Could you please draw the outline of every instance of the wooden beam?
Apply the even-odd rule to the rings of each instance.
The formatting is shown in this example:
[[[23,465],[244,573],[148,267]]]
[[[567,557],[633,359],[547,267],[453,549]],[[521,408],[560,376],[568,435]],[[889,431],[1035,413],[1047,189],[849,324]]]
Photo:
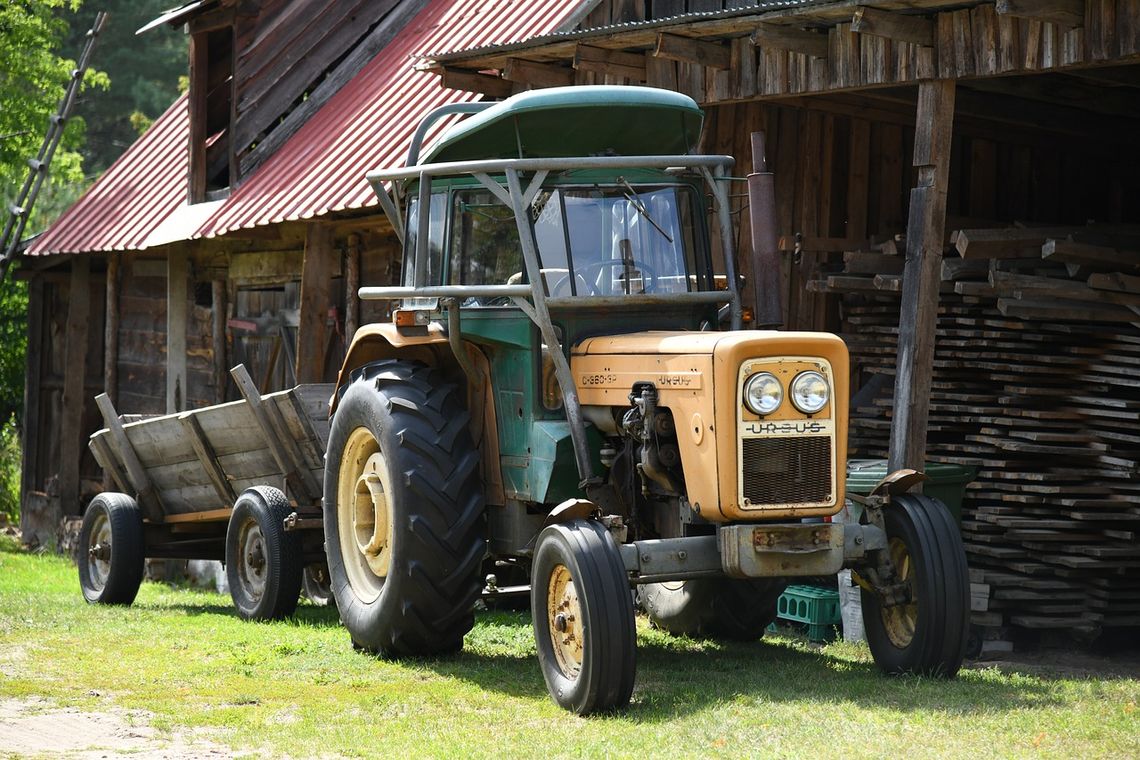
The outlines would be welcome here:
[[[221,279],[211,281],[212,299],[211,324],[211,342],[213,358],[212,368],[213,372],[214,396],[215,403],[224,403],[226,394],[226,385],[228,376],[226,372],[227,362],[227,354],[226,325],[228,310],[226,281]]]
[[[40,430],[41,410],[41,391],[44,357],[50,355],[44,340],[45,292],[45,276],[40,274],[31,278],[28,284],[28,332],[24,398],[24,425],[21,434],[21,446],[23,454],[20,494],[21,514],[21,526],[25,525],[23,516],[31,513],[27,510],[29,493],[43,489],[44,484],[38,481],[41,445],[40,436],[47,436],[46,432]]]
[[[97,436],[90,439],[89,447],[98,464],[102,468],[113,485],[104,485],[104,491],[117,490],[122,493],[130,493],[132,489],[128,478],[119,463],[106,436]]]
[[[345,322],[344,332],[346,344],[350,345],[359,324],[360,304],[358,294],[360,283],[360,265],[362,244],[360,234],[353,233],[348,236],[348,244],[345,259]]]
[[[805,54],[817,58],[827,58],[829,46],[828,35],[805,30],[794,27],[771,24],[760,24],[752,34],[750,38],[754,45],[762,48],[784,50]]]
[[[1084,26],[1085,0],[996,0],[995,9],[998,14],[1053,23],[1066,28],[1078,28]]]
[[[728,70],[731,66],[731,50],[719,43],[672,34],[658,33],[653,53],[654,57],[696,64],[720,70]]]
[[[265,403],[244,365],[240,364],[231,369],[231,374],[248,405],[270,453],[296,498],[310,504],[319,503],[321,496],[321,489],[311,471],[305,466],[303,456],[274,403]]]
[[[575,81],[575,73],[573,69],[555,65],[536,62],[514,57],[507,59],[503,72],[503,78],[510,81],[538,88],[573,85]]]
[[[188,105],[189,119],[189,163],[188,202],[193,203],[205,200],[207,186],[206,163],[206,113],[208,90],[207,74],[208,64],[208,46],[204,37],[191,35],[189,39],[189,56],[190,60]]]
[[[573,65],[576,70],[592,72],[641,82],[646,80],[646,72],[645,55],[580,44],[575,47]]]
[[[300,290],[300,305],[295,374],[298,383],[323,382],[325,359],[329,329],[327,325],[328,311],[332,303],[332,279],[336,273],[335,251],[333,247],[333,231],[330,225],[314,222],[309,225],[304,252]]]
[[[72,258],[68,302],[65,340],[64,382],[60,417],[59,444],[59,490],[62,513],[68,515],[80,513],[80,467],[84,434],[83,423],[86,391],[85,384],[90,314],[90,256],[81,255]]]
[[[879,10],[867,7],[859,7],[854,12],[850,30],[854,32],[892,39],[928,47],[932,47],[934,43],[934,21],[924,17]]]
[[[96,402],[110,435],[110,443],[119,461],[123,463],[127,476],[137,495],[139,505],[146,517],[152,521],[160,522],[164,512],[161,499],[127,435],[117,412],[107,394],[103,393],[96,397]]]
[[[183,247],[174,247],[169,253],[167,259],[167,338],[166,413],[175,413],[185,409],[187,393],[186,385],[187,359],[186,331],[188,315],[188,255]]]
[[[513,84],[499,77],[483,74],[470,70],[451,67],[443,67],[441,74],[441,83],[444,88],[478,93],[494,98],[505,98],[510,96],[514,91]]]
[[[182,424],[193,449],[199,461],[222,503],[231,507],[236,500],[236,495],[232,486],[218,462],[216,453],[207,438],[199,422],[193,413],[188,412],[179,415],[179,420]]]
[[[119,332],[119,303],[121,270],[121,253],[110,253],[107,258],[107,266],[105,290],[106,307],[105,312],[104,349],[104,389],[113,401],[117,398],[118,376]]]
[[[952,81],[927,81],[919,84],[913,164],[917,171],[917,185],[911,193],[899,328],[897,368],[894,393],[894,415],[891,426],[889,469],[911,468],[922,470],[924,465],[939,293],[956,84]]]

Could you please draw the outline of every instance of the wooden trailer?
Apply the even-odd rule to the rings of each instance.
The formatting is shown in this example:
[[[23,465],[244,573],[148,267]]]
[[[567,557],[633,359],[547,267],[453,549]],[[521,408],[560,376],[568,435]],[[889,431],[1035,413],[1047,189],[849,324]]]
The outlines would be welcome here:
[[[285,618],[294,611],[302,584],[317,589],[326,582],[321,505],[325,445],[329,434],[328,404],[333,384],[309,384],[262,396],[242,364],[230,371],[244,399],[171,415],[144,417],[118,414],[105,393],[96,398],[106,426],[90,437],[90,450],[119,491],[99,494],[87,508],[80,537],[80,578],[85,597],[92,602],[131,604],[141,583],[145,558],[223,560],[231,593],[240,616],[249,619]]]

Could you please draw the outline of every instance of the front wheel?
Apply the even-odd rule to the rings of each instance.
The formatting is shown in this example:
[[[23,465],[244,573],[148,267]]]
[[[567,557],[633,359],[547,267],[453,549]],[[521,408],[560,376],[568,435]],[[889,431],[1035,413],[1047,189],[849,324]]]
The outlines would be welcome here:
[[[866,637],[876,664],[889,674],[912,673],[950,678],[957,673],[964,658],[969,628],[969,586],[967,564],[959,530],[946,506],[935,499],[918,495],[895,496],[884,511],[889,556],[898,582],[905,586],[907,599],[899,604],[885,605],[878,595],[863,588],[861,596]]]
[[[79,576],[84,597],[89,603],[129,605],[133,602],[140,587],[144,571],[144,535],[141,511],[133,498],[122,493],[102,493],[95,497],[88,506],[84,514],[80,536]]]
[[[246,620],[274,620],[287,618],[295,611],[301,587],[301,548],[298,534],[284,530],[284,521],[292,511],[284,494],[277,488],[259,486],[247,489],[238,497],[231,514],[226,537],[226,572],[232,598],[239,616]]]
[[[636,667],[636,631],[628,579],[617,547],[607,530],[595,521],[578,520],[546,527],[538,537],[533,564],[531,590],[533,624],[538,658],[550,694],[561,707],[581,715],[626,706],[632,693]]]
[[[479,456],[468,433],[469,415],[460,402],[457,389],[437,371],[416,363],[392,360],[370,364],[355,373],[353,382],[345,389],[331,424],[324,482],[325,545],[332,588],[341,617],[357,648],[392,656],[433,654],[457,650],[474,623],[474,604],[480,590],[480,571],[485,550],[484,529],[484,500],[478,473]]]

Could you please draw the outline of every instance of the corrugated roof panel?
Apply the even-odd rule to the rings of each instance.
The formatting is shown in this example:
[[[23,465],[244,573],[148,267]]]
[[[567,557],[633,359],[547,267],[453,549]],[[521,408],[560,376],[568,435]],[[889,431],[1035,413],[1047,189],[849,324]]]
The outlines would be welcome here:
[[[364,69],[334,96],[248,179],[199,227],[192,237],[210,237],[241,229],[319,216],[335,211],[376,206],[376,200],[364,177],[368,170],[403,165],[411,137],[423,116],[438,105],[478,99],[479,95],[443,89],[436,75],[415,70],[415,61],[429,51],[454,51],[473,46],[505,44],[552,32],[574,12],[581,0],[431,0]],[[171,215],[183,207],[187,195],[189,122],[186,97],[181,97],[60,219],[29,248],[28,255],[141,249]],[[163,233],[180,225],[169,224]]]
[[[412,135],[425,113],[442,104],[477,99],[477,95],[442,89],[436,75],[414,70],[415,60],[428,51],[509,42],[551,32],[578,6],[580,0],[434,0],[395,37],[385,50],[338,93],[228,199],[227,203],[197,231],[196,236],[215,236],[239,229],[319,216],[335,211],[374,206],[377,202],[364,177],[368,170],[403,165]]]
[[[186,201],[187,193],[189,121],[186,95],[182,96],[102,175],[98,181],[25,251],[26,256],[97,251],[141,249],[147,237]]]

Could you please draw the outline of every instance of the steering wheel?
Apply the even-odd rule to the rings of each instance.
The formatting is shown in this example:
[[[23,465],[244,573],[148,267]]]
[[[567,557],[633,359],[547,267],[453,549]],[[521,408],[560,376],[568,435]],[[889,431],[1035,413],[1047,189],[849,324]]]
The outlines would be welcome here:
[[[653,268],[636,259],[609,259],[600,261],[591,262],[576,268],[573,274],[581,285],[588,291],[587,295],[595,296],[600,295],[595,285],[597,275],[604,269],[611,269],[615,267],[627,267],[639,270],[643,283],[643,292],[650,292],[656,289],[656,273]],[[562,289],[567,285],[571,274],[565,276],[552,288],[552,292]]]

